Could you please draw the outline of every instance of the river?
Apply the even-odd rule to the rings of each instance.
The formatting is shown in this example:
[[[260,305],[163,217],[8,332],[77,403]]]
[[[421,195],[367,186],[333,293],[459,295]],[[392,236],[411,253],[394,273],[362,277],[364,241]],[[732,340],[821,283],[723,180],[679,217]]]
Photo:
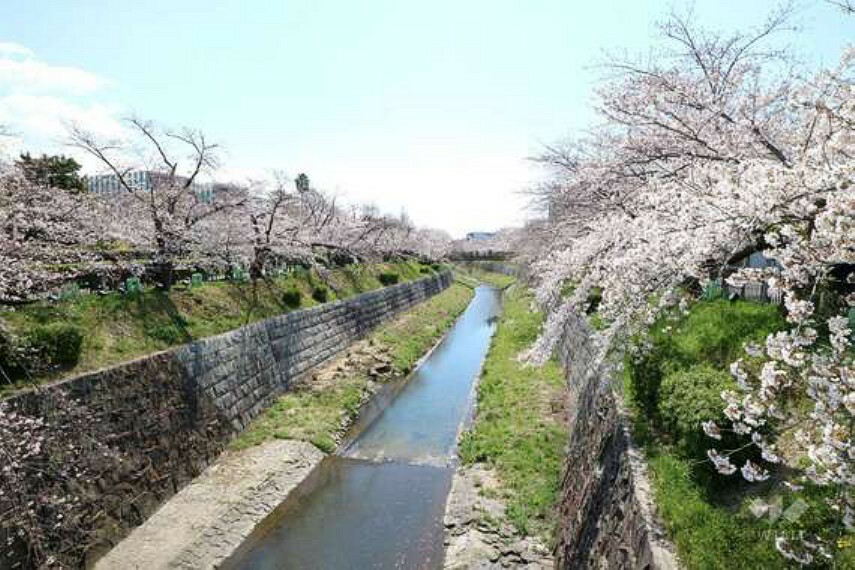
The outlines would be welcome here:
[[[456,458],[456,439],[472,408],[472,387],[489,346],[501,305],[501,292],[486,286],[478,286],[469,305],[440,344],[401,385],[390,387],[387,405],[358,424],[348,441],[339,452],[326,458],[306,480],[257,527],[223,567],[233,569],[351,569],[374,568],[431,569],[443,566],[443,516]]]

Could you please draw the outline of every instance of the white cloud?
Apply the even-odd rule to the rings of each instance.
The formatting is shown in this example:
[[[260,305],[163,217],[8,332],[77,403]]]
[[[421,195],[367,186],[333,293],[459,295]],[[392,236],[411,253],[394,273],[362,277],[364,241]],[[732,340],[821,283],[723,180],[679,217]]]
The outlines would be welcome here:
[[[29,150],[36,153],[69,152],[65,145],[67,138],[67,124],[76,123],[98,135],[106,137],[119,137],[124,130],[118,118],[120,109],[98,100],[104,88],[110,85],[109,81],[85,70],[75,67],[53,65],[37,59],[33,51],[24,46],[9,42],[0,42],[0,122],[15,138],[10,151]],[[86,167],[92,161],[80,156]]]
[[[17,93],[50,93],[55,92],[68,93],[72,95],[85,95],[95,92],[109,84],[107,80],[78,68],[65,66],[55,66],[30,58],[20,59],[0,58],[0,88]]]
[[[76,95],[84,95],[93,93],[109,85],[109,81],[97,75],[76,67],[53,65],[37,59],[33,50],[19,44],[8,42],[0,42],[0,90],[15,93],[58,93]]]
[[[115,117],[116,109],[100,103],[81,103],[50,95],[21,95],[15,94],[0,98],[0,124],[9,124],[11,131],[41,139],[61,142],[67,137],[66,123],[77,123],[96,134],[108,137],[116,137],[122,133],[122,126]]]
[[[0,41],[0,55],[7,56],[16,56],[32,57],[35,55],[33,51],[26,47],[13,42],[4,42]]]

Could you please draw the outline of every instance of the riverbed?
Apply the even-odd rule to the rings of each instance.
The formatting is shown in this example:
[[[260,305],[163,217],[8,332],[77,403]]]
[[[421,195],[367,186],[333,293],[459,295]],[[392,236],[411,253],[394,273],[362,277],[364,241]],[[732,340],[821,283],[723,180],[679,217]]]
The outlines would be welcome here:
[[[472,301],[448,334],[395,393],[390,403],[366,424],[360,425],[336,454],[327,457],[305,481],[258,526],[222,568],[249,569],[301,569],[380,568],[429,569],[443,566],[443,513],[452,478],[458,434],[472,407],[472,388],[486,355],[501,306],[501,292],[486,286],[479,286]]]

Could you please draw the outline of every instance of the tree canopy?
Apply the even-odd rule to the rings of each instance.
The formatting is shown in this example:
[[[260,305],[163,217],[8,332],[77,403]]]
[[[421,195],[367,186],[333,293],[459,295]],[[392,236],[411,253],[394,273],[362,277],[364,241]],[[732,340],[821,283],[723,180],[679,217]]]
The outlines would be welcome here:
[[[72,192],[83,192],[86,188],[85,182],[79,174],[81,166],[74,158],[58,155],[48,155],[44,154],[40,157],[34,157],[28,152],[22,154],[17,162],[27,179],[34,184],[56,188]]]

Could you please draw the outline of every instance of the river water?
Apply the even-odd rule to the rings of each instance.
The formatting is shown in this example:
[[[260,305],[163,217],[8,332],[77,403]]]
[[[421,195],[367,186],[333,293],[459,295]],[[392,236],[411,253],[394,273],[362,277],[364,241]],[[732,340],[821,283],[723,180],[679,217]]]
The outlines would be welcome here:
[[[457,434],[472,408],[472,386],[489,345],[500,308],[500,292],[480,285],[472,301],[437,348],[422,363],[404,384],[390,389],[388,405],[355,428],[359,431],[340,453],[326,458],[304,482],[255,529],[248,539],[226,563],[223,568],[248,569],[346,569],[379,568],[423,569],[440,568],[443,556],[443,514],[453,472]]]

